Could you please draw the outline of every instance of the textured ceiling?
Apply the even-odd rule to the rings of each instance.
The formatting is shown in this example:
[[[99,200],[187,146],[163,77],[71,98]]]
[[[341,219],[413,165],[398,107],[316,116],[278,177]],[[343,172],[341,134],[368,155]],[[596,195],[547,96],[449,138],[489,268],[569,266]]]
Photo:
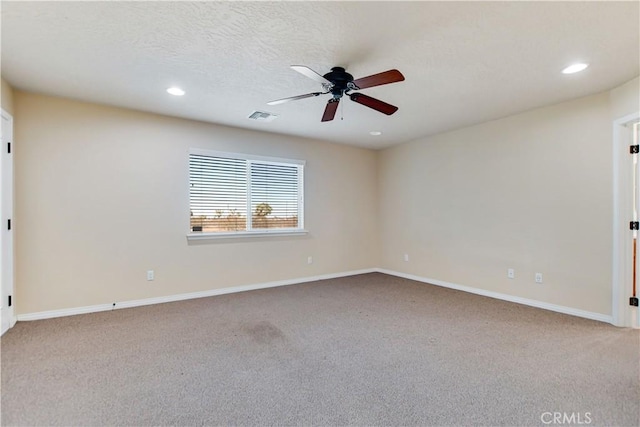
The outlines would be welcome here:
[[[380,148],[541,106],[610,89],[640,74],[640,22],[639,2],[158,2],[14,2],[2,0],[2,77],[19,89],[258,130],[303,136],[372,148]],[[270,100],[322,90],[319,84],[288,68],[301,63],[324,75],[333,66],[343,66],[357,78],[397,67],[407,81],[361,91],[399,107],[397,114],[388,117],[344,98],[334,122],[319,122],[329,95],[273,106],[265,104]],[[587,71],[574,75],[561,75],[560,70],[576,60],[591,63]],[[255,122],[246,117],[256,109],[280,115],[274,122]],[[164,89],[175,84],[187,90],[181,98],[169,96]],[[375,129],[384,133],[376,137],[368,135]]]

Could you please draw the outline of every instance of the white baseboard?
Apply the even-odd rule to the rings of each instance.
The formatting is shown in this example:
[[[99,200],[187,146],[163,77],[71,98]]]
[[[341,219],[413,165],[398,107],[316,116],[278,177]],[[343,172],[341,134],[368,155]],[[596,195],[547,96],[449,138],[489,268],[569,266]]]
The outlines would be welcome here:
[[[39,312],[17,315],[17,321],[29,321],[84,314],[170,302],[262,289],[306,283],[316,281],[376,272],[404,278],[438,286],[462,291],[552,311],[603,322],[613,324],[612,316],[539,301],[461,285],[381,268],[373,268],[336,273],[248,285],[208,290],[204,291],[127,301],[66,309]]]
[[[17,321],[30,321],[75,315],[93,313],[118,309],[129,308],[162,303],[179,301],[254,290],[305,283],[310,282],[376,272],[377,268],[358,270],[307,277],[247,285],[223,288],[197,292],[134,300],[66,309],[37,312],[33,313],[21,314],[17,316]]]
[[[471,287],[456,284],[434,279],[426,278],[410,274],[379,268],[375,271],[382,273],[434,285],[453,289],[479,295],[539,308],[570,315],[613,324],[613,316],[602,314],[544,302],[510,295]]]

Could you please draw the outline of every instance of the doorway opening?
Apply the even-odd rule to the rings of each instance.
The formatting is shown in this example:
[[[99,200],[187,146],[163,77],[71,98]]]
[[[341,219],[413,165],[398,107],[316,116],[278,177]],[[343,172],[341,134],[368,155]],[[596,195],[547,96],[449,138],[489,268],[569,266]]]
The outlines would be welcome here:
[[[640,235],[639,225],[640,217],[640,112],[638,112],[614,121],[614,222],[612,302],[612,314],[613,324],[617,326],[640,328],[640,312],[638,306],[634,304],[638,297],[638,281],[640,277]]]

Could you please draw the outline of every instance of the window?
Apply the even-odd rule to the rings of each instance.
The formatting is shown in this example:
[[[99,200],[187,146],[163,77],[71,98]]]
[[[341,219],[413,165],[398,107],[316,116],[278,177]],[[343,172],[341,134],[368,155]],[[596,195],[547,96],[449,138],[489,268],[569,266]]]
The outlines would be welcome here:
[[[303,223],[303,175],[304,161],[252,156],[192,149],[189,154],[190,196],[190,237],[198,235],[216,236],[245,235],[260,235],[293,232],[304,232]]]

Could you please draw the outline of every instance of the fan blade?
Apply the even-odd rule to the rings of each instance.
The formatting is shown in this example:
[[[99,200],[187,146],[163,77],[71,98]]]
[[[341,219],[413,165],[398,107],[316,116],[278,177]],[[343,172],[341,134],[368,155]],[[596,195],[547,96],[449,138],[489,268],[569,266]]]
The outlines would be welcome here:
[[[313,70],[305,66],[299,65],[292,65],[291,68],[308,77],[324,85],[333,86],[331,82]]]
[[[308,94],[295,96],[281,99],[268,102],[267,104],[270,105],[277,105],[291,101],[313,97],[323,94],[323,92],[316,92],[314,93],[310,93]]]
[[[352,101],[366,106],[387,115],[391,115],[397,111],[398,107],[392,105],[371,97],[360,93],[354,93],[349,95]]]
[[[403,81],[404,77],[401,72],[396,69],[392,69],[384,72],[361,78],[354,80],[353,83],[358,89],[362,89],[396,82]]]
[[[335,116],[339,103],[339,99],[330,99],[327,104],[321,121],[324,122],[333,120]]]

